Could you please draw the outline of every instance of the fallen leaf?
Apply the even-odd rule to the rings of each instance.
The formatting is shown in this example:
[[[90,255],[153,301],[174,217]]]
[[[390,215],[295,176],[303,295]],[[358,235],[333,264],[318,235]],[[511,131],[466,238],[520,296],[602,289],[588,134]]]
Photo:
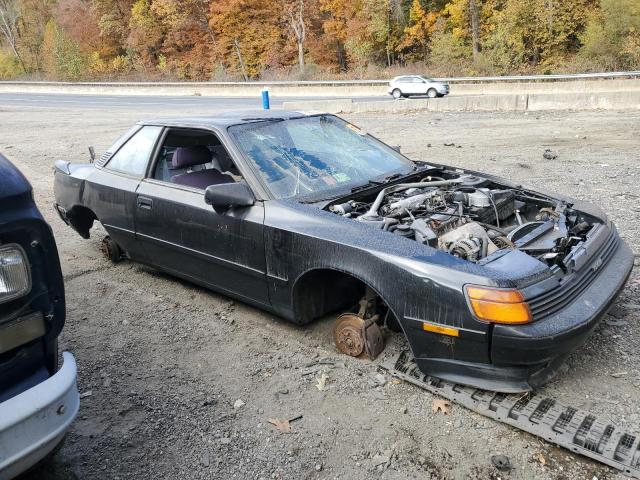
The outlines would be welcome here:
[[[322,373],[321,376],[316,378],[317,382],[316,387],[319,391],[323,391],[324,390],[326,386],[326,382],[328,378],[328,376],[324,373]]]
[[[290,422],[286,419],[270,418],[269,417],[268,422],[275,426],[277,430],[281,433],[291,433]]]
[[[543,454],[541,453],[535,453],[532,458],[537,461],[543,466],[545,466],[547,462],[547,461]]]
[[[403,381],[399,379],[393,379],[390,383],[394,385],[398,385],[403,383]]]
[[[440,412],[448,416],[451,412],[451,403],[444,399],[437,398],[433,400],[432,409],[432,413],[436,413]]]

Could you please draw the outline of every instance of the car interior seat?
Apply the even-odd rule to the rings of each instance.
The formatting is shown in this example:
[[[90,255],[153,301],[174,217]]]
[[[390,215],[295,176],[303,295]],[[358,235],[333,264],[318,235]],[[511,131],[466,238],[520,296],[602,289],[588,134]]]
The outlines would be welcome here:
[[[214,163],[214,158],[210,149],[203,145],[197,145],[195,146],[179,147],[175,149],[172,158],[172,169],[189,169],[185,172],[171,177],[171,182],[182,185],[203,189],[211,185],[226,183],[232,183],[235,181],[232,176],[220,172],[224,167],[217,158]],[[213,168],[195,170],[191,171],[191,167],[202,166],[209,163],[213,163]]]

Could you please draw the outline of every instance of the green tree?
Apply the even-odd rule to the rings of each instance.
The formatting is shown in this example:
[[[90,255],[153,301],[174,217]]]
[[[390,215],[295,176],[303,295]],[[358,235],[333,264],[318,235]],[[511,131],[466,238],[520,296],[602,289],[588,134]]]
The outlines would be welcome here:
[[[593,0],[506,0],[504,8],[496,12],[491,19],[493,29],[485,42],[490,49],[493,61],[505,71],[514,71],[531,69],[545,71],[553,70],[567,61],[568,56],[576,53],[580,46],[579,38],[585,28]]]
[[[583,44],[580,55],[594,63],[598,68],[611,69],[637,69],[640,64],[640,0],[601,0],[601,8],[591,13],[584,33],[581,37]]]
[[[52,78],[67,80],[75,80],[81,77],[85,71],[86,65],[85,60],[81,54],[79,45],[62,29],[59,26],[54,19],[49,19],[44,30],[43,42],[41,46],[43,62],[42,66],[45,73]]]
[[[446,74],[456,74],[463,70],[468,64],[471,57],[471,53],[470,49],[464,42],[462,37],[451,31],[446,28],[446,23],[444,19],[440,19],[436,23],[431,42],[431,53],[429,61],[435,68]]]

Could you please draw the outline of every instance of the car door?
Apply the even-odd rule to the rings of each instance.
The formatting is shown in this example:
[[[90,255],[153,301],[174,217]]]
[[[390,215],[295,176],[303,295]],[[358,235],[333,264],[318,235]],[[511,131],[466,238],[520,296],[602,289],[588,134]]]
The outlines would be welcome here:
[[[414,78],[412,77],[405,77],[403,80],[403,84],[402,89],[403,93],[411,95],[416,94],[416,83],[414,83]]]
[[[403,77],[398,80],[398,87],[402,92],[403,94],[407,95],[412,93],[412,85],[411,78],[409,77]]]
[[[418,95],[425,95],[427,91],[428,87],[428,85],[424,79],[420,77],[414,77],[413,81],[413,85],[414,93]]]
[[[264,208],[261,202],[249,207],[231,209],[223,214],[218,214],[204,201],[204,190],[155,179],[150,175],[141,181],[136,193],[136,207],[135,218],[136,236],[144,246],[148,263],[181,277],[258,305],[269,305],[265,271],[265,257],[263,236]]]
[[[83,195],[86,203],[94,212],[108,233],[132,259],[140,259],[144,257],[144,252],[136,241],[135,234],[134,217],[136,209],[136,191],[141,180],[144,176],[155,144],[162,129],[156,126],[140,126],[131,130],[112,147],[105,158],[96,166],[96,170],[85,183]]]

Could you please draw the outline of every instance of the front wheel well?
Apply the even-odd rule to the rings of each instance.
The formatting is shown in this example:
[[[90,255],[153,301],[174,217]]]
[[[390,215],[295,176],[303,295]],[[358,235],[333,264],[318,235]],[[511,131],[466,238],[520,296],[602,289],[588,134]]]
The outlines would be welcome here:
[[[82,237],[86,239],[90,238],[90,230],[97,217],[93,211],[87,207],[83,206],[75,206],[68,211],[66,215],[69,222],[73,229],[77,231]]]
[[[299,277],[293,288],[293,306],[295,321],[299,324],[305,324],[334,312],[343,312],[353,308],[357,309],[358,303],[364,296],[369,286],[362,280],[348,273],[338,270],[322,268],[309,271]],[[397,325],[395,317],[382,297],[376,293],[380,304],[391,315],[385,315],[390,324]]]

